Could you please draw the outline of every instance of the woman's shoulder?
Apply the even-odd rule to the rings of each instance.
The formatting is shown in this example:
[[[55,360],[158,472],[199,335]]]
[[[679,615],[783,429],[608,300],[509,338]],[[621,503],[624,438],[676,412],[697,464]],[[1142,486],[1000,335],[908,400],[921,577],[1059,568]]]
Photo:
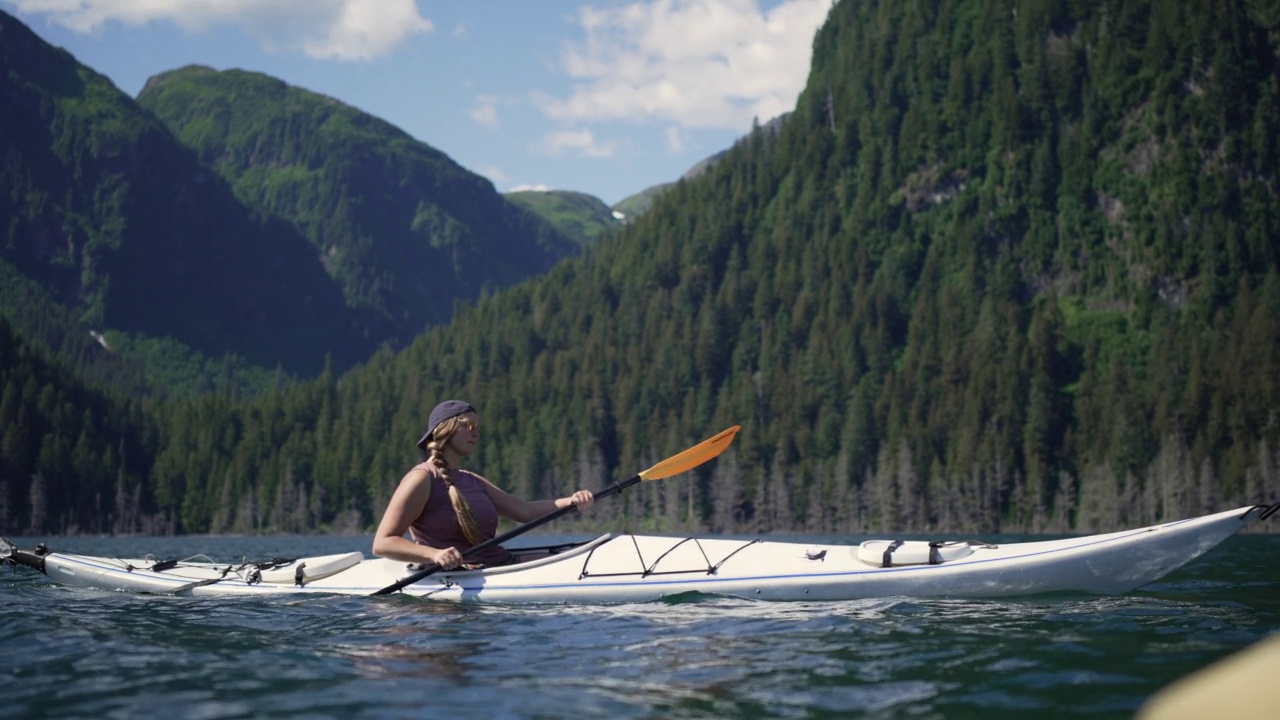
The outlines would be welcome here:
[[[473,485],[481,488],[488,492],[489,489],[497,489],[496,485],[483,476],[473,471],[458,468],[455,472],[455,481],[459,475],[464,475],[469,483]]]
[[[429,482],[439,477],[439,470],[429,462],[422,462],[409,469],[401,482]]]
[[[463,468],[455,468],[453,474],[455,481],[461,478],[473,484],[482,485],[492,485],[489,481],[481,475],[471,470]]]

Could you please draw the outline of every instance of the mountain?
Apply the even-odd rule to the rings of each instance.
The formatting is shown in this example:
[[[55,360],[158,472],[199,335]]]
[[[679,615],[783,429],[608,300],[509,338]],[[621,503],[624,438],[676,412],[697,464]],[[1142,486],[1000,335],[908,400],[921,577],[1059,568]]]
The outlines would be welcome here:
[[[284,221],[310,242],[330,275],[339,283],[349,306],[377,318],[363,329],[367,337],[401,346],[426,328],[449,320],[455,300],[475,300],[483,290],[493,291],[538,274],[578,251],[578,244],[536,214],[504,200],[488,180],[457,165],[448,156],[383,121],[337,101],[258,73],[190,66],[150,78],[136,101],[160,119],[207,166],[215,169],[245,205]]]
[[[506,199],[540,216],[565,235],[584,247],[593,243],[603,235],[620,227],[621,222],[604,202],[593,196],[582,193],[566,191],[517,191],[505,194]]]
[[[1194,4],[1131,0],[1040,4],[974,0],[929,4],[847,0],[836,4],[816,37],[809,81],[781,132],[749,134],[700,177],[678,183],[639,218],[537,278],[485,297],[399,351],[381,350],[358,368],[240,398],[214,393],[148,405],[142,437],[151,438],[139,517],[179,531],[254,532],[368,526],[377,521],[397,477],[416,462],[425,409],[446,396],[465,398],[479,407],[485,435],[467,465],[523,497],[543,497],[622,479],[735,423],[744,426],[733,446],[712,464],[603,502],[558,532],[622,527],[678,533],[1065,532],[1138,526],[1273,498],[1280,451],[1280,254],[1278,16],[1264,5],[1238,0]],[[28,528],[30,478],[64,455],[52,450],[8,478],[10,516]],[[48,508],[46,525],[81,521],[68,510]],[[75,447],[76,440],[51,431],[48,447]],[[110,512],[89,517],[108,527]]]
[[[344,367],[369,354],[377,343],[358,334],[358,316],[348,309],[308,241],[284,222],[244,208],[224,182],[156,120],[103,77],[42,41],[15,18],[0,12],[0,155],[7,159],[0,167],[0,214],[6,231],[0,261],[41,289],[41,294],[67,310],[82,327],[75,334],[110,329],[157,338],[172,338],[214,358],[230,352],[259,365],[306,373],[319,371],[327,354]],[[5,310],[20,328],[39,329],[53,310],[39,300]]]
[[[412,463],[424,407],[443,397],[463,397],[480,407],[485,439],[469,464],[524,497],[543,497],[624,477],[735,423],[744,426],[736,442],[713,466],[603,503],[579,522],[680,532],[1061,532],[1135,526],[1268,499],[1280,447],[1280,245],[1280,197],[1277,193],[1277,20],[1247,2],[1192,6],[1135,1],[1021,6],[1015,17],[999,0],[965,0],[940,6],[847,1],[835,5],[816,39],[809,83],[781,132],[749,134],[700,177],[679,183],[633,223],[543,277],[491,296],[396,354],[383,354],[350,375],[291,391],[309,419],[260,442],[245,434],[225,454],[203,451],[193,459],[200,428],[175,412],[161,443],[165,467],[251,468],[258,488],[233,473],[214,473],[182,507],[183,528],[252,528],[224,511],[262,493],[327,498],[321,519],[355,511],[375,523],[396,478]],[[225,410],[229,418],[274,416],[269,404]],[[167,469],[157,482],[178,485],[192,476]]]

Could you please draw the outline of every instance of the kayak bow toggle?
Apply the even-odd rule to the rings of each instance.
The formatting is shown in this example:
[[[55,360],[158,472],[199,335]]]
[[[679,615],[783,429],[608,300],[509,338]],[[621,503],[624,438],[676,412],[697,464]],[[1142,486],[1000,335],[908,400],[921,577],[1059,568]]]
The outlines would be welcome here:
[[[0,537],[0,564],[7,562],[15,565],[24,565],[45,573],[45,557],[50,551],[43,543],[39,544],[34,551],[29,551],[18,549],[6,538]]]

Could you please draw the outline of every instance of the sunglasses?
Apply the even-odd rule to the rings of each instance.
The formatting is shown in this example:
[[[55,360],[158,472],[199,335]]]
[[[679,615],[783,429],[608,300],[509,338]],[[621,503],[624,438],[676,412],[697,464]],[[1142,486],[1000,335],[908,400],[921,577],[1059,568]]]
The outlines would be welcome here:
[[[470,432],[479,432],[479,426],[478,422],[467,419],[463,419],[458,422],[460,428],[465,429]]]

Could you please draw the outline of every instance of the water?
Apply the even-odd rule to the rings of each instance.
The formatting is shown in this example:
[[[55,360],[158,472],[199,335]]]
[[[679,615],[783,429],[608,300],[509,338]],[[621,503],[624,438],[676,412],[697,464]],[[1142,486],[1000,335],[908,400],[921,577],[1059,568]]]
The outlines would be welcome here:
[[[1280,630],[1280,536],[1239,535],[1159,583],[1117,598],[1074,595],[998,601],[893,598],[832,603],[765,603],[706,597],[633,605],[582,607],[476,607],[427,602],[406,597],[192,598],[146,596],[61,588],[30,569],[0,570],[0,678],[0,718],[562,718],[1127,718],[1161,686]],[[53,549],[111,555],[180,557],[204,552],[218,561],[368,550],[369,538],[302,537],[46,538]]]

